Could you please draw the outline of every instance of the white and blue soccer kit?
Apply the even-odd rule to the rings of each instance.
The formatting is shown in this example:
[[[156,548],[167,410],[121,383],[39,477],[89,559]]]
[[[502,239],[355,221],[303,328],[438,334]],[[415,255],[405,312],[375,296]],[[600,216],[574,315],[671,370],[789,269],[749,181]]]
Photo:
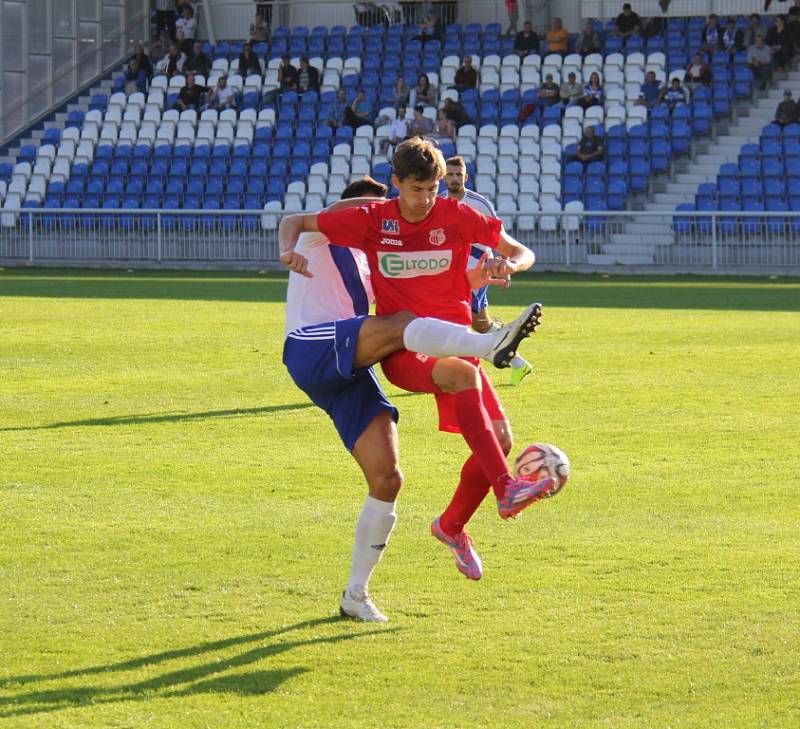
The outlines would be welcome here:
[[[489,200],[483,196],[467,188],[461,202],[469,205],[478,212],[489,217],[497,217],[495,210]],[[488,306],[488,294],[489,284],[478,289],[472,290],[471,310],[475,313],[479,312]],[[473,244],[471,250],[470,257],[467,268],[469,270],[475,267],[482,256],[487,251],[493,256],[491,249],[485,246],[478,244]]]
[[[372,368],[353,368],[353,362],[359,331],[365,320],[373,297],[369,279],[369,269],[365,254],[358,250],[329,245],[326,237],[318,233],[305,233],[300,236],[295,250],[306,257],[313,279],[290,272],[287,294],[285,334],[283,361],[296,385],[306,393],[313,402],[330,416],[346,448],[350,450],[369,424],[381,411],[387,410],[397,422],[399,413],[386,396]]]

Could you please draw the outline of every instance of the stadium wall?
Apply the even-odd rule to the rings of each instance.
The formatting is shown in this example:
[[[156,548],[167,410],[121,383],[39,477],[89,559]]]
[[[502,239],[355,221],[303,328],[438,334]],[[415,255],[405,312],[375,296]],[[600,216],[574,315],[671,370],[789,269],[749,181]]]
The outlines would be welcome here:
[[[131,51],[134,42],[148,38],[150,5],[148,0],[7,0],[0,1],[0,147],[21,130],[45,116],[80,90],[87,87],[120,62]]]
[[[786,13],[789,6],[788,0],[778,0],[772,3],[768,10],[764,10],[764,0],[670,0],[667,12],[661,10],[661,0],[633,0],[631,4],[635,12],[643,17],[703,17],[713,13],[722,16],[749,15],[753,13],[775,15]],[[554,0],[553,5],[559,6],[559,12],[567,11],[568,6],[580,7],[580,16],[584,18],[612,19],[621,12],[622,0],[581,0],[579,4],[573,0]]]

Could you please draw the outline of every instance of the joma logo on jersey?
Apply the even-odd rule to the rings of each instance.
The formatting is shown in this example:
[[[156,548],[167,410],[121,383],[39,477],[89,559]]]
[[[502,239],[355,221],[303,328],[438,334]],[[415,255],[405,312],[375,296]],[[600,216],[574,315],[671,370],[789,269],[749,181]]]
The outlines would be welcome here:
[[[439,246],[445,243],[446,239],[445,233],[444,229],[434,229],[429,232],[429,243],[435,246]]]
[[[439,253],[426,252],[378,253],[378,259],[380,271],[385,277],[394,278],[410,278],[422,276],[438,275],[450,269],[452,258],[452,251],[447,250]]]
[[[388,233],[399,234],[399,219],[382,219],[382,233]]]
[[[381,245],[399,246],[403,246],[402,241],[395,239],[383,237],[381,240]]]

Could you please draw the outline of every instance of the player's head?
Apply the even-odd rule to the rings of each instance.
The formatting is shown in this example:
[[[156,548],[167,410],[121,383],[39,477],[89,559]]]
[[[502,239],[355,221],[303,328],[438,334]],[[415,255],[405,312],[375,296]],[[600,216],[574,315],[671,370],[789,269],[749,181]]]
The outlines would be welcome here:
[[[382,198],[386,197],[388,190],[387,186],[367,175],[360,179],[352,182],[345,188],[341,195],[341,199],[348,199],[362,197],[371,197]]]
[[[465,193],[465,184],[468,178],[468,174],[466,168],[466,164],[463,158],[459,156],[454,156],[446,159],[446,167],[445,182],[448,190],[449,196],[459,198]]]
[[[445,176],[446,166],[442,153],[433,143],[421,138],[413,138],[400,143],[397,147],[392,159],[393,174],[392,183],[399,190],[400,206],[404,216],[411,222],[417,222],[425,218],[435,205],[439,182]]]

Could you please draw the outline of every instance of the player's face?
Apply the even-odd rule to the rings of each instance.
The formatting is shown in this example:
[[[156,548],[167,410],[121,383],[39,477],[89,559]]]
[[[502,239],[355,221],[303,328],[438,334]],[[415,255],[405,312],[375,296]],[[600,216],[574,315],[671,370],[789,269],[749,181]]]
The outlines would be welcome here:
[[[465,188],[466,176],[466,170],[460,166],[447,166],[445,178],[445,182],[449,192],[454,196],[459,196],[463,194]]]
[[[401,213],[405,219],[411,222],[418,222],[424,219],[431,211],[435,203],[438,191],[439,179],[434,179],[422,181],[411,177],[401,181],[395,176],[391,180],[399,192],[399,201]]]

